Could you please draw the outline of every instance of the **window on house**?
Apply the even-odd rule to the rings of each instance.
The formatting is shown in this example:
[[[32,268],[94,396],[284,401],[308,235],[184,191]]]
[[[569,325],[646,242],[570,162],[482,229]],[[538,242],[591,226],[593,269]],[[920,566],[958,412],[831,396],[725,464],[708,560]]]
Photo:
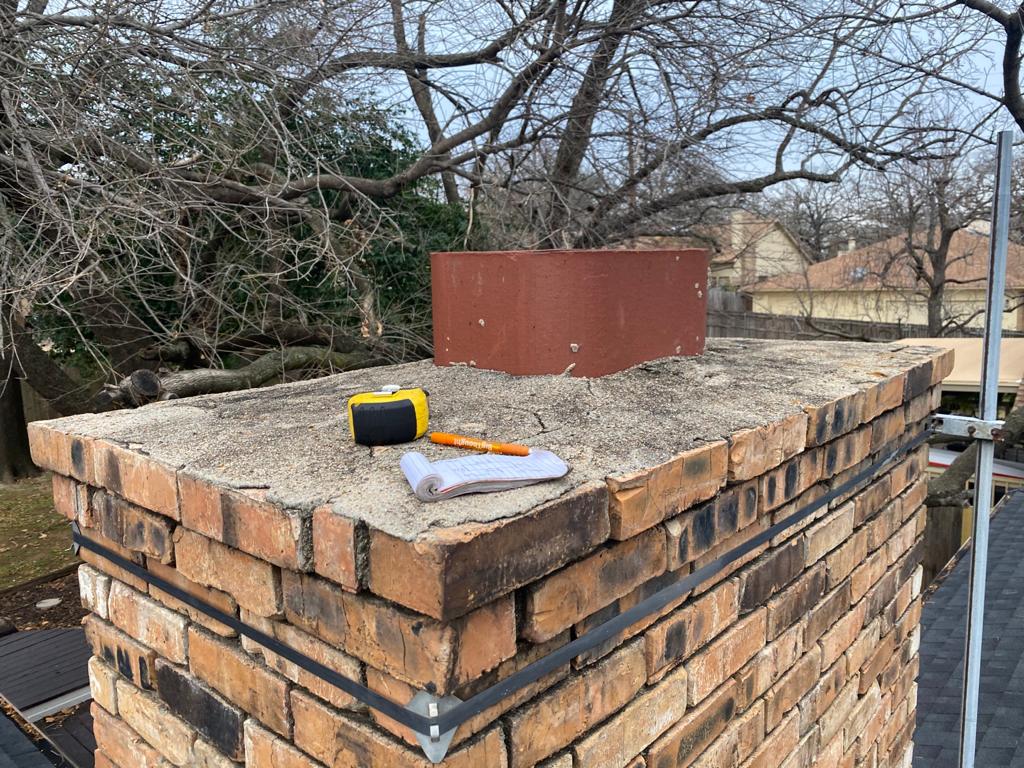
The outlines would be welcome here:
[[[851,271],[850,276],[853,281],[858,282],[862,281],[866,278],[868,271],[866,267],[862,266],[855,266]]]

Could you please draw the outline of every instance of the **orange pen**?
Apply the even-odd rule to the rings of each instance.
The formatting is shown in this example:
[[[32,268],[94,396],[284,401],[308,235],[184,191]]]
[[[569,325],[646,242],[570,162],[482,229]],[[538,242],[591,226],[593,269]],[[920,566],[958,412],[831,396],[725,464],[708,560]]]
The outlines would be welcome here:
[[[430,434],[430,439],[433,443],[498,454],[517,456],[525,456],[529,454],[530,450],[528,446],[514,444],[496,443],[476,438],[448,433],[434,432]]]

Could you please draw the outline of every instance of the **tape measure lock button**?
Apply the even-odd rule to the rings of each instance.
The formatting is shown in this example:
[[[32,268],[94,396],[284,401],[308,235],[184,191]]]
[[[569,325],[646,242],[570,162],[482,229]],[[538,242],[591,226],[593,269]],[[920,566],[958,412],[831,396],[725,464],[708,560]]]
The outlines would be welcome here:
[[[358,393],[348,399],[348,409],[350,432],[354,441],[358,444],[370,446],[398,444],[414,440],[426,433],[429,419],[427,392],[421,388],[402,388],[397,385],[384,385],[379,391]]]

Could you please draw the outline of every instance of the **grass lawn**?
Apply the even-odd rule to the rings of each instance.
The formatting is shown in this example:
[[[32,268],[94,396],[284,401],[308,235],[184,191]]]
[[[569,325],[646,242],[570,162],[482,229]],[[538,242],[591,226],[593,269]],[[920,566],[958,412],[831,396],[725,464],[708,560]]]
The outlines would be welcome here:
[[[76,558],[70,550],[70,531],[66,520],[55,512],[52,502],[50,476],[45,474],[39,477],[10,484],[0,484],[0,590],[7,588],[53,571],[74,562]]]

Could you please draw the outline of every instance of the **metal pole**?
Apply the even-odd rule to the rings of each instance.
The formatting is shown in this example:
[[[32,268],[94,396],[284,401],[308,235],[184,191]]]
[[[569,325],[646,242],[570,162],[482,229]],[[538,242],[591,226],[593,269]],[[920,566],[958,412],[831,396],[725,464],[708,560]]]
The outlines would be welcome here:
[[[994,445],[990,439],[978,440],[969,594],[960,748],[960,768],[973,768],[976,748],[986,577],[988,554],[989,520],[992,497],[992,480]],[[1002,131],[998,136],[996,187],[991,228],[983,366],[980,400],[980,418],[990,422],[997,418],[998,377],[1005,290],[1009,218],[1012,140],[1013,131]]]

